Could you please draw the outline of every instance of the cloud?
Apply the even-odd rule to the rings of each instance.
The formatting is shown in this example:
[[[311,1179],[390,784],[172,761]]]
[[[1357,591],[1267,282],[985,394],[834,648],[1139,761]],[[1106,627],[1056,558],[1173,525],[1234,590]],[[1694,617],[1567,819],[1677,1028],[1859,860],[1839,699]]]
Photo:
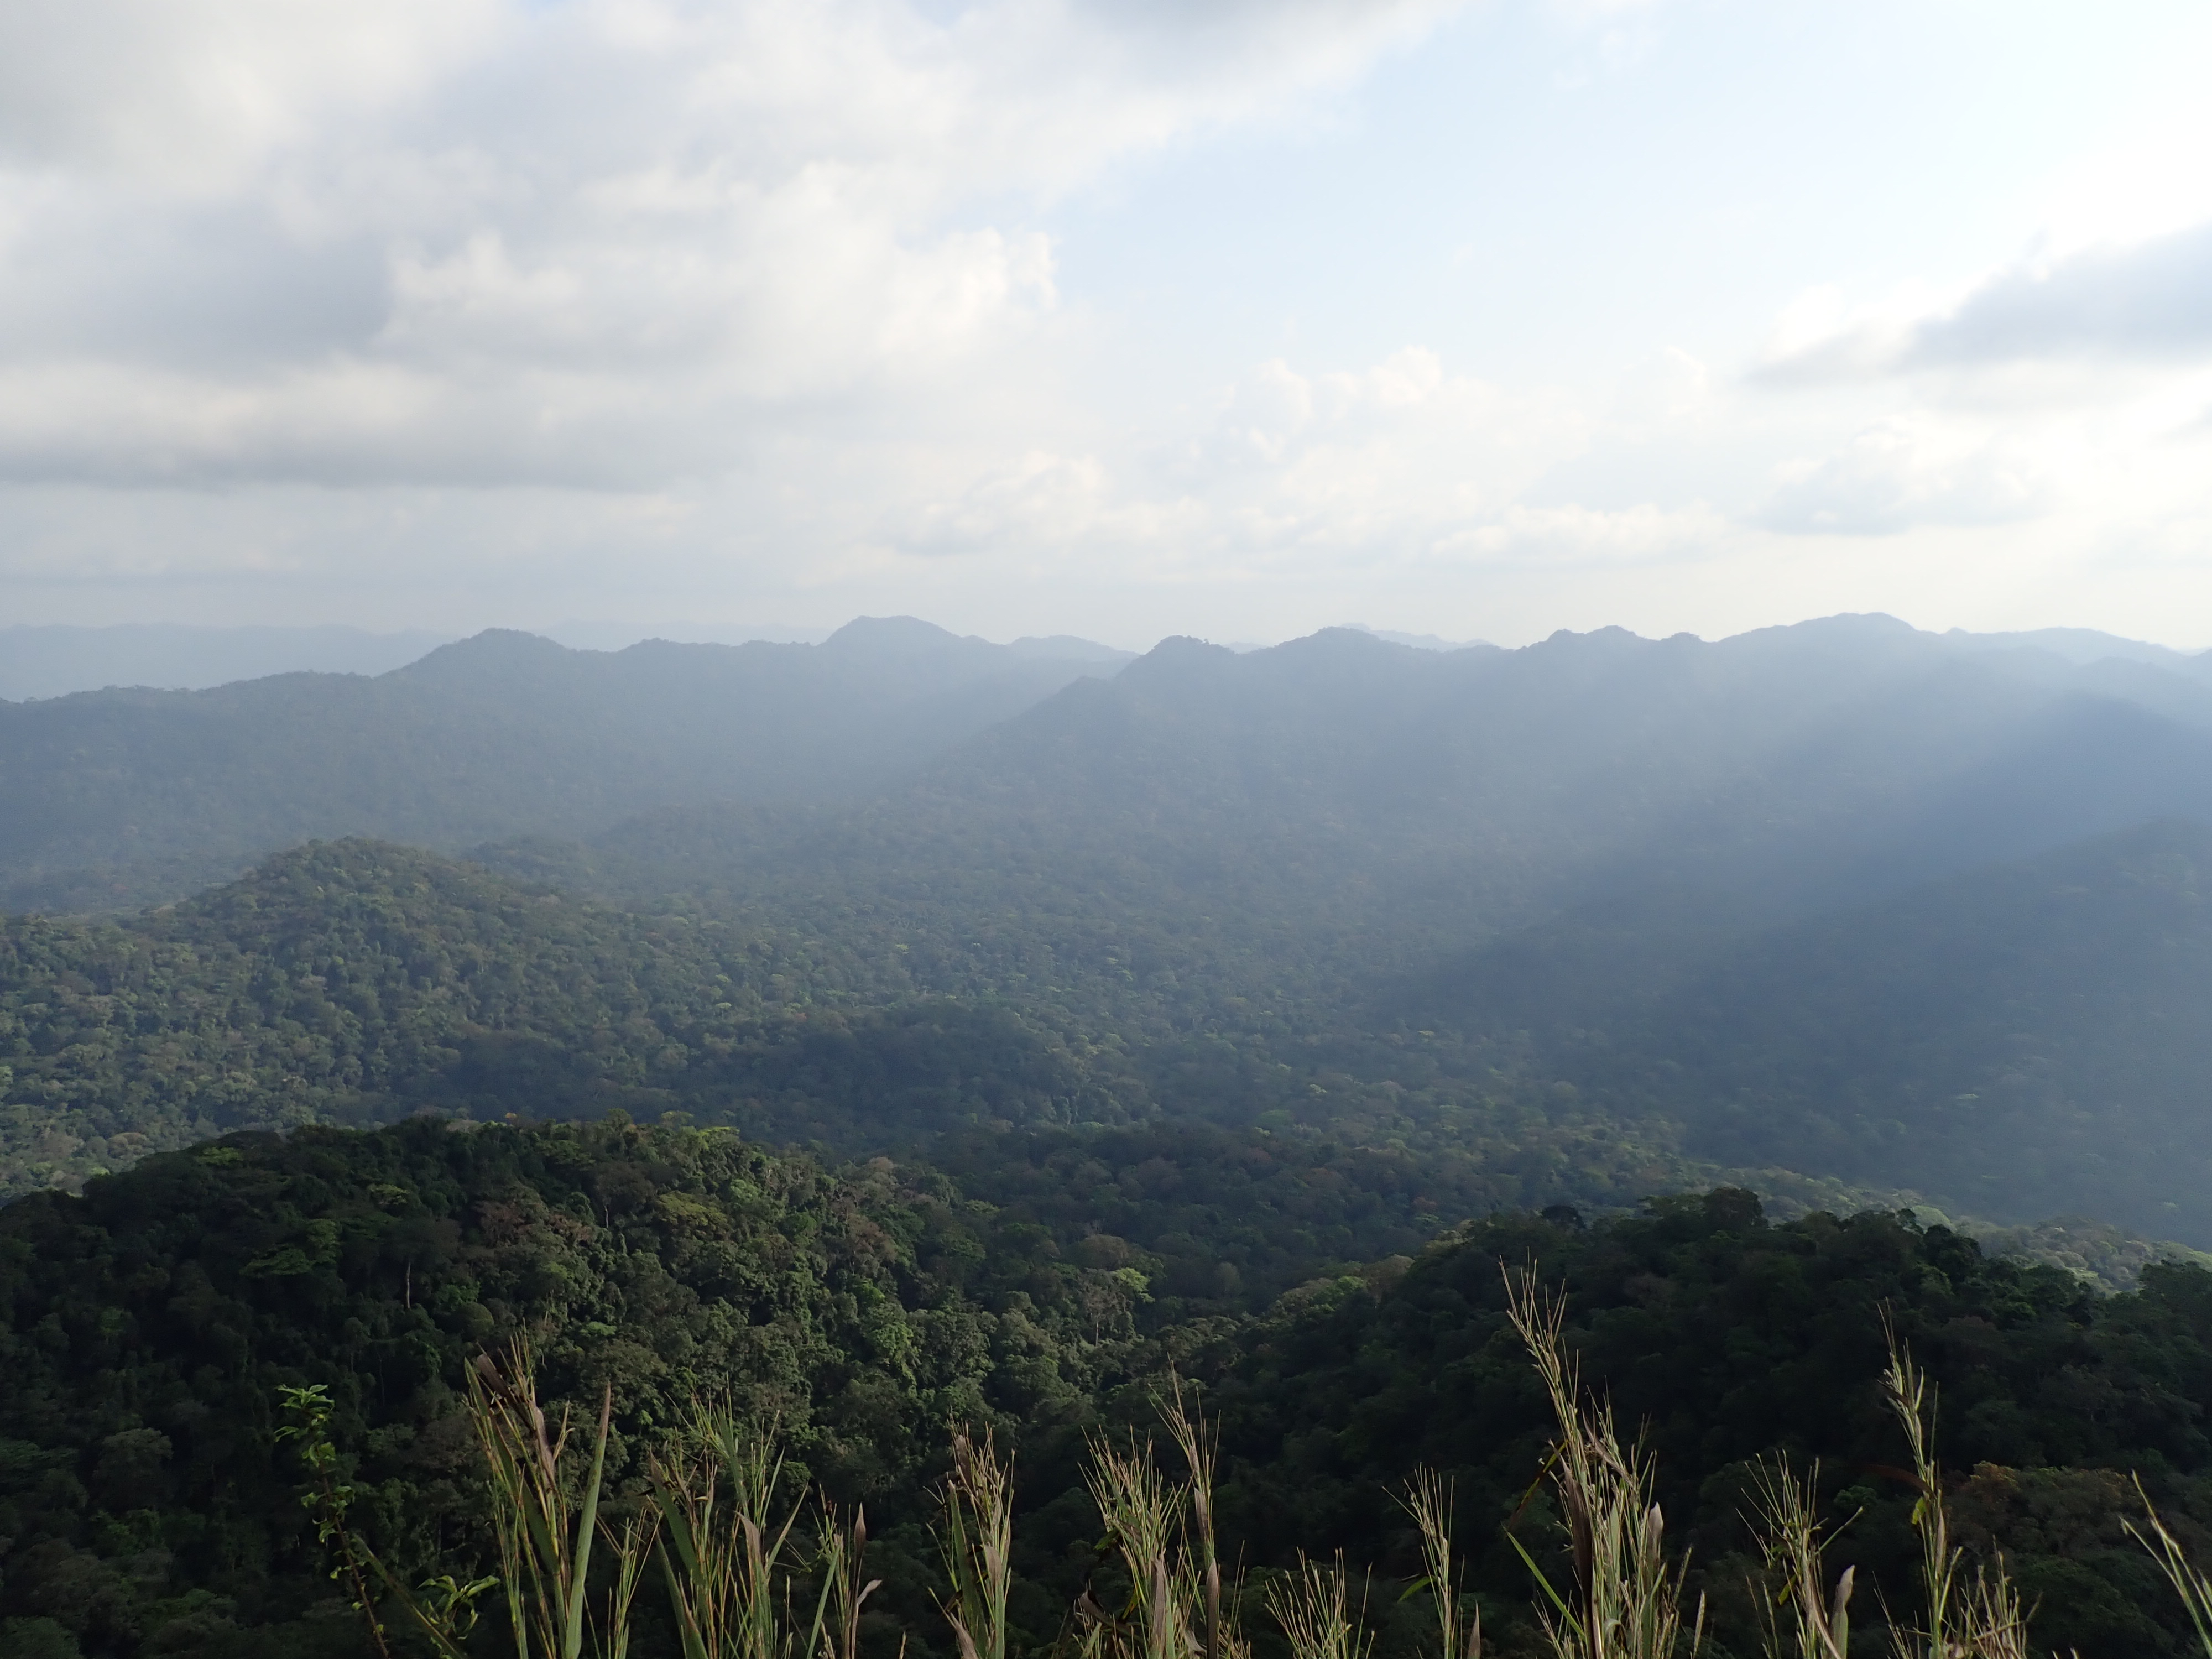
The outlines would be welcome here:
[[[1450,9],[1437,0],[1294,0],[1170,6],[988,0],[949,12],[907,0],[126,0],[98,9],[27,0],[0,14],[0,479],[118,483],[544,484],[646,490],[746,465],[825,408],[957,401],[978,358],[1021,349],[1058,307],[1053,247],[1024,216],[1120,160],[1337,86]]]
[[[1494,518],[1439,539],[1431,553],[1435,562],[1575,568],[1656,563],[1692,556],[1721,546],[1733,528],[1724,517],[1702,506],[1670,510],[1644,503],[1623,509],[1595,509],[1580,506],[1551,507],[1511,506]]]
[[[1837,451],[1817,459],[1798,459],[1781,466],[1777,486],[1754,519],[1763,527],[1793,534],[1892,535],[1923,525],[1985,525],[2007,523],[2033,517],[2051,506],[2051,481],[2032,460],[1966,434],[1946,431],[1923,421],[1900,417],[1866,428]]]
[[[1576,406],[1550,396],[1514,393],[1449,370],[1436,352],[1409,346],[1363,369],[1308,374],[1280,358],[1257,364],[1223,394],[1213,422],[1183,440],[1115,457],[1033,451],[883,530],[881,542],[908,554],[931,557],[988,556],[1035,566],[1076,559],[1171,580],[1194,571],[1301,578],[1334,569],[1437,571],[1473,566],[1621,564],[1653,562],[1691,553],[1728,532],[1727,520],[1705,507],[1534,506],[1518,499],[1561,462],[1584,451],[1598,428]]]
[[[1871,310],[1850,311],[1832,288],[1813,290],[1786,311],[1771,334],[1757,373],[1761,379],[1783,385],[1871,378],[1921,371],[2088,359],[2189,362],[2212,353],[2212,222],[2124,246],[2096,246],[2059,257],[2025,260],[1995,273],[1943,304],[1916,306],[1905,299]]]
[[[318,0],[106,0],[94,6],[56,0],[20,0],[0,11],[0,161],[22,168],[125,181],[156,193],[209,197],[242,185],[273,153],[311,142],[336,125],[405,105],[446,76],[496,48],[514,19],[496,0],[386,0],[364,7]]]
[[[2016,268],[1979,287],[1948,314],[1925,321],[1911,343],[1908,362],[1915,365],[2001,362],[2088,352],[2161,358],[2197,356],[2212,349],[2212,223],[2124,250],[2092,250],[2047,266]]]

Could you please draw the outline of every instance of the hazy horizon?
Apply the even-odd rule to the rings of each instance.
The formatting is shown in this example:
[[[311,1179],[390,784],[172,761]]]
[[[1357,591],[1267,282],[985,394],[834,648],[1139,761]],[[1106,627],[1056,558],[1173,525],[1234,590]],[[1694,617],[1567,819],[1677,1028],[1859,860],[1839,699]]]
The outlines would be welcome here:
[[[575,650],[609,652],[653,641],[682,644],[819,644],[853,623],[876,620],[918,621],[957,636],[1001,645],[1065,638],[1141,656],[1170,638],[1195,638],[1237,650],[1266,649],[1334,628],[1343,628],[1423,649],[1522,648],[1563,633],[1593,633],[1617,628],[1643,638],[1663,638],[1619,623],[1545,629],[1522,638],[1484,637],[1449,638],[1423,630],[1342,619],[1327,621],[1297,634],[1261,638],[1208,635],[1194,629],[1172,629],[1153,637],[1110,639],[1074,631],[1025,630],[998,636],[956,629],[926,614],[860,612],[825,625],[799,628],[775,621],[720,624],[673,621],[655,624],[565,618],[546,626],[496,620],[466,629],[422,626],[382,629],[342,623],[0,623],[0,642],[30,635],[116,640],[167,635],[213,639],[352,639],[404,645],[426,651],[490,631],[529,633]],[[2152,638],[2062,624],[2014,629],[1934,629],[1883,611],[1798,617],[1726,633],[1674,629],[1710,644],[1753,632],[1859,616],[1889,618],[1927,635],[1998,639],[2069,635],[2094,635],[2186,658],[2212,648],[2198,644],[2170,646]]]
[[[2200,87],[2212,15],[2152,0],[2097,9],[1886,3],[1839,10],[1655,0],[1304,0],[1289,7],[1106,7],[1071,0],[774,5],[463,0],[376,9],[194,0],[131,11],[131,27],[27,9],[0,22],[0,612],[15,622],[559,628],[564,619],[821,632],[852,614],[925,615],[963,635],[1282,640],[1340,621],[1510,644],[1564,627],[1720,635],[1810,616],[1881,610],[1934,630],[2089,627],[2181,647],[2212,641],[2212,193],[2189,158],[2212,143]]]

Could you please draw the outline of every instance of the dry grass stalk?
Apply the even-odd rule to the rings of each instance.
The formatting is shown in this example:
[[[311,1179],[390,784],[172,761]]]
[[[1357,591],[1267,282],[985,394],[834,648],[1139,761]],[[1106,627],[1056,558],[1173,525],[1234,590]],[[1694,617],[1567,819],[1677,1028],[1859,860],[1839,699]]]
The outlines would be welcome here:
[[[1133,1437],[1125,1454],[1102,1438],[1094,1439],[1086,1484],[1131,1582],[1130,1599],[1118,1615],[1097,1604],[1087,1589],[1076,1603],[1079,1651],[1089,1659],[1247,1659],[1248,1650],[1233,1617],[1234,1585],[1225,1585],[1218,1554],[1213,1509],[1215,1451],[1212,1438],[1188,1402],[1182,1382],[1171,1376],[1169,1395],[1158,1401],[1164,1425],[1186,1463],[1188,1480],[1171,1481],[1156,1468],[1149,1441],[1140,1448]]]
[[[825,1498],[821,1506],[811,1559],[800,1566],[790,1560],[792,1539],[799,1515],[796,1504],[778,1523],[773,1516],[785,1462],[772,1430],[759,1432],[724,1406],[695,1401],[680,1454],[653,1464],[655,1498],[665,1535],[659,1555],[685,1659],[856,1659],[860,1607],[878,1584],[861,1580],[866,1531],[864,1511],[846,1525]],[[808,1569],[821,1577],[811,1620],[802,1635],[789,1620],[792,1580]]]
[[[2027,1659],[2027,1618],[2000,1555],[1991,1565],[1978,1570],[1972,1589],[1962,1587],[1963,1551],[1949,1540],[1940,1470],[1932,1452],[1936,1398],[1925,1377],[1893,1331],[1887,1331],[1890,1362],[1882,1379],[1886,1394],[1906,1434],[1918,1496],[1911,1516],[1921,1543],[1926,1625],[1918,1630],[1893,1625],[1893,1644],[1899,1659]]]
[[[1297,1571],[1267,1586],[1267,1608],[1283,1630],[1295,1659],[1366,1659],[1373,1646],[1373,1636],[1364,1630],[1364,1592],[1358,1609],[1352,1605],[1346,1567],[1340,1553],[1330,1567],[1324,1568],[1301,1555]]]
[[[686,1659],[769,1659],[778,1648],[775,1575],[796,1516],[775,1528],[769,1514],[784,1463],[769,1435],[750,1434],[727,1409],[696,1401],[682,1451],[653,1468],[656,1497],[666,1531],[660,1562]]]
[[[1559,1593],[1509,1532],[1550,1605],[1539,1607],[1547,1639],[1558,1659],[1674,1659],[1686,1635],[1682,1616],[1684,1566],[1668,1566],[1663,1547],[1663,1516],[1651,1498],[1651,1463],[1637,1450],[1621,1447],[1609,1406],[1582,1400],[1578,1372],[1563,1342],[1565,1300],[1540,1288],[1532,1268],[1506,1274],[1509,1317],[1534,1359],[1560,1429],[1547,1467],[1569,1530],[1574,1574],[1571,1599]],[[1692,1655],[1702,1645],[1703,1602],[1686,1638]]]
[[[1973,1659],[2028,1659],[2027,1624],[2030,1610],[2024,1608],[2000,1557],[1991,1568],[1978,1569],[1975,1584],[1967,1599],[1963,1633],[1963,1650]]]
[[[581,1490],[572,1501],[563,1476],[572,1425],[565,1410],[556,1435],[538,1401],[532,1358],[518,1342],[504,1373],[489,1355],[478,1355],[469,1374],[471,1421],[492,1474],[495,1524],[514,1638],[520,1659],[580,1659],[587,1638],[604,1659],[623,1659],[628,1647],[630,1603],[653,1528],[649,1520],[634,1522],[617,1535],[599,1516],[611,1414],[611,1387],[604,1395]],[[604,1534],[616,1555],[617,1572],[604,1619],[593,1620],[587,1600],[594,1542]]]
[[[599,1528],[615,1553],[616,1581],[609,1591],[607,1619],[596,1648],[607,1659],[627,1659],[629,1646],[631,1608],[647,1561],[651,1558],[659,1517],[648,1509],[627,1518],[617,1533],[601,1517]]]
[[[1176,1594],[1178,1553],[1174,1547],[1177,1518],[1186,1499],[1182,1488],[1163,1477],[1153,1465],[1149,1442],[1140,1450],[1133,1440],[1126,1455],[1100,1439],[1092,1443],[1092,1464],[1085,1480],[1106,1528],[1130,1576],[1131,1591],[1128,1607],[1103,1632],[1109,1650],[1121,1656],[1141,1656],[1141,1659],[1189,1659],[1194,1647],[1182,1600]]]
[[[2144,1505],[2148,1531],[2138,1528],[2132,1521],[2123,1521],[2124,1528],[2148,1551],[2181,1599],[2201,1650],[2212,1659],[2212,1579],[2189,1561],[2180,1545],[2153,1506],[2137,1478],[2135,1487]]]
[[[991,1433],[987,1430],[979,1445],[964,1429],[953,1431],[952,1467],[941,1495],[944,1522],[937,1535],[952,1594],[939,1603],[955,1633],[962,1659],[1004,1659],[1006,1644],[1006,1600],[1011,1580],[1012,1491],[1010,1466],[998,1459]]]
[[[1434,1469],[1418,1468],[1401,1504],[1415,1522],[1422,1540],[1425,1575],[1416,1589],[1425,1586],[1430,1591],[1438,1625],[1442,1659],[1481,1659],[1482,1638],[1479,1603],[1463,1626],[1461,1619],[1459,1577],[1451,1541],[1450,1523],[1452,1489]]]
[[[1789,1609],[1786,1638],[1771,1613],[1767,1650],[1771,1659],[1848,1659],[1850,1635],[1849,1605],[1854,1589],[1855,1568],[1846,1568],[1831,1591],[1827,1589],[1823,1559],[1824,1531],[1816,1520],[1817,1463],[1802,1487],[1778,1455],[1771,1465],[1762,1467],[1757,1497],[1759,1511],[1755,1528],[1762,1537],[1767,1571],[1777,1583],[1776,1603]]]
[[[1243,1648],[1231,1621],[1224,1619],[1224,1584],[1217,1548],[1212,1504],[1216,1447],[1201,1419],[1186,1407],[1182,1382],[1171,1370],[1170,1397],[1161,1406],[1164,1424],[1183,1456],[1189,1474],[1185,1487],[1189,1510],[1184,1536],[1185,1571],[1196,1580],[1189,1588],[1197,1600],[1198,1626],[1204,1633],[1203,1659],[1226,1659],[1232,1650],[1240,1654]]]

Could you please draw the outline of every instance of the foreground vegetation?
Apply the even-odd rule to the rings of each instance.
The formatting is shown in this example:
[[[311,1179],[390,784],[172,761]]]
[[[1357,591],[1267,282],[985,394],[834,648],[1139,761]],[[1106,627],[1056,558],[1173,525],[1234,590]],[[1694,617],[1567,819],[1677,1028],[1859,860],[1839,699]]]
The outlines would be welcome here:
[[[590,1444],[567,1459],[574,1425],[563,1411],[556,1433],[538,1400],[528,1346],[517,1343],[506,1367],[481,1354],[470,1372],[467,1419],[490,1470],[490,1504],[501,1572],[465,1582],[448,1571],[410,1588],[347,1524],[356,1490],[339,1479],[325,1389],[286,1389],[287,1437],[301,1441],[312,1478],[304,1498],[374,1650],[393,1652],[387,1608],[443,1659],[466,1659],[482,1597],[503,1591],[507,1637],[519,1656],[629,1652],[637,1589],[656,1565],[667,1589],[669,1621],[684,1659],[860,1659],[861,1608],[881,1581],[866,1579],[866,1510],[847,1516],[824,1494],[814,1508],[812,1536],[793,1537],[808,1506],[780,1501],[784,1464],[775,1424],[745,1423],[725,1407],[696,1401],[670,1454],[651,1460],[647,1490],[619,1524],[601,1516],[613,1397],[606,1387]],[[1586,1398],[1564,1336],[1565,1304],[1540,1287],[1533,1269],[1507,1270],[1508,1320],[1534,1362],[1557,1428],[1544,1467],[1566,1536],[1570,1576],[1560,1584],[1509,1530],[1537,1589],[1540,1644],[1560,1659],[1692,1659],[1705,1647],[1705,1601],[1690,1620],[1686,1563],[1669,1560],[1649,1457],[1621,1438],[1610,1404]],[[1249,1654],[1241,1573],[1224,1577],[1213,1516],[1217,1448],[1172,1370],[1157,1404],[1182,1473],[1162,1473],[1150,1443],[1093,1436],[1085,1485],[1102,1527],[1092,1573],[1069,1609],[1058,1648],[1138,1659],[1214,1659]],[[1899,1659],[2014,1659],[2027,1651],[2027,1617],[2001,1552],[1965,1580],[1966,1552],[1952,1541],[1924,1375],[1893,1346],[1881,1382],[1910,1447],[1923,1600],[1918,1622],[1891,1630]],[[963,1659],[1000,1659],[1008,1650],[1013,1523],[1011,1473],[991,1441],[954,1427],[935,1532],[946,1589],[938,1606]],[[1856,1569],[1828,1583],[1815,1476],[1805,1485],[1779,1455],[1762,1474],[1753,1522],[1764,1549],[1757,1586],[1790,1612],[1768,1620],[1768,1659],[1844,1659]],[[1303,1556],[1293,1571],[1260,1575],[1258,1598],[1294,1659],[1341,1659],[1370,1651],[1364,1581],[1357,1598],[1341,1553],[1327,1566]],[[1419,1535],[1423,1572],[1400,1600],[1427,1592],[1442,1659],[1479,1659],[1484,1650],[1480,1602],[1462,1596],[1450,1486],[1420,1468],[1398,1500]],[[2146,1538],[2195,1620],[2210,1588],[2152,1510]],[[595,1601],[591,1566],[596,1547],[612,1558]]]
[[[1932,1379],[1937,1442],[1966,1476],[1948,1486],[1950,1528],[1972,1564],[2003,1552],[2036,1648],[2131,1658],[2173,1654],[2189,1627],[2149,1557],[2125,1535],[2136,1473],[2190,1551],[2212,1510],[2212,1274],[2154,1266],[2134,1293],[2101,1297],[2063,1272],[1987,1258],[1968,1240],[1885,1213],[1772,1224],[1741,1191],[1660,1201],[1639,1218],[1585,1226],[1571,1212],[1499,1217],[1264,1299],[1176,1295],[1170,1260],[1053,1197],[1042,1172],[991,1202],[931,1168],[884,1159],[836,1173],[717,1131],[597,1125],[453,1128],[426,1120],[379,1131],[235,1136],[0,1211],[0,1613],[11,1641],[88,1655],[356,1656],[366,1640],[301,1489],[315,1484],[283,1392],[321,1390],[331,1478],[350,1493],[345,1525],[403,1586],[512,1578],[469,1406],[483,1357],[530,1343],[535,1387],[576,1454],[605,1411],[603,1514],[620,1532],[663,1486],[698,1495],[699,1402],[781,1435],[783,1507],[823,1492],[848,1531],[865,1509],[867,1596],[849,1623],[870,1659],[963,1652],[939,1609],[958,1593],[932,1528],[957,1464],[945,1425],[963,1424],[1013,1470],[1003,1595],[1007,1652],[1038,1652],[1066,1637],[1084,1593],[1109,1611],[1095,1448],[1154,1437],[1171,1371],[1217,1438],[1210,1504],[1222,1571],[1245,1572],[1243,1629],[1271,1652],[1267,1574],[1345,1556],[1376,1573],[1361,1622],[1384,1656],[1411,1652],[1421,1626],[1399,1589],[1424,1574],[1420,1528],[1399,1503],[1423,1468],[1450,1485],[1455,1554],[1490,1647],[1512,1655],[1540,1642],[1523,1549],[1561,1586],[1572,1571],[1558,1498],[1527,1497],[1559,1425],[1510,1316],[1502,1265],[1565,1287],[1565,1347],[1650,1455],[1649,1486],[1715,1653],[1748,1656],[1765,1643],[1758,1497],[1776,1452],[1815,1481],[1805,1501],[1843,1528],[1827,1544],[1830,1571],[1856,1573],[1855,1641],[1886,1642],[1884,1609],[1913,1606],[1921,1568],[1907,1449],[1883,1390],[1887,1318]],[[1182,1208],[1183,1263],[1233,1243],[1266,1210]],[[658,1565],[635,1588],[635,1654],[680,1651]],[[496,1651],[508,1616],[484,1590],[476,1644]]]

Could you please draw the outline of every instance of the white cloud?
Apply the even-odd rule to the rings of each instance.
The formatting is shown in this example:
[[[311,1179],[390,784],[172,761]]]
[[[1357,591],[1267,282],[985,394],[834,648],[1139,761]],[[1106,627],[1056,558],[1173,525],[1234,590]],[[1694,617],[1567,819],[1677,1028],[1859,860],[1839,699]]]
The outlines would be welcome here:
[[[2162,120],[2069,168],[2043,193],[2040,225],[2021,254],[1946,286],[1923,280],[1868,301],[1832,284],[1807,289],[1775,317],[1747,379],[1771,410],[1807,420],[1820,408],[1859,410],[1855,432],[1808,447],[1772,469],[1770,489],[1746,521],[1787,535],[1875,537],[2039,525],[2046,546],[2071,545],[2084,568],[2171,562],[2187,537],[2174,527],[2202,523],[2212,370],[2212,200],[2189,151],[2171,150],[2178,132],[2212,133],[2198,113]]]
[[[944,15],[902,0],[402,0],[366,8],[337,0],[132,0],[68,6],[29,0],[0,12],[0,478],[127,483],[556,483],[644,489],[742,465],[823,403],[921,397],[960,398],[963,367],[1019,343],[1056,306],[1053,249],[1020,216],[1118,160],[1337,84],[1449,9],[1436,0],[1121,7],[1062,0],[986,0]]]
[[[1899,418],[1863,430],[1839,449],[1820,459],[1792,460],[1778,469],[1778,486],[1756,517],[1766,527],[1790,533],[1888,535],[1923,525],[1984,525],[2012,522],[2034,516],[2051,506],[2051,483],[2033,457],[2008,453],[1971,432],[1947,429],[1928,421]]]
[[[496,0],[383,0],[368,6],[313,0],[17,0],[0,11],[0,157],[19,167],[112,178],[155,193],[210,196],[244,186],[274,152],[316,139],[332,122],[388,112],[496,46],[512,20]]]
[[[1432,550],[1438,562],[1460,562],[1496,565],[1536,565],[1567,568],[1664,562],[1711,552],[1731,541],[1733,528],[1725,517],[1701,505],[1672,510],[1646,502],[1624,509],[1596,509],[1578,506],[1547,507],[1514,505],[1492,519],[1443,538]]]
[[[1727,520],[1705,507],[1642,503],[1615,509],[1531,505],[1519,499],[1553,467],[1583,452],[1601,428],[1571,402],[1556,396],[1515,393],[1449,371],[1434,351],[1408,347],[1362,370],[1305,374],[1279,358],[1259,364],[1222,396],[1215,421],[1183,441],[1113,457],[1033,452],[884,531],[885,544],[926,556],[981,556],[1036,563],[1089,558],[1170,581],[1199,571],[1305,578],[1349,568],[1415,573],[1480,565],[1638,563],[1694,553],[1728,532]],[[1662,361],[1660,387],[1638,386],[1631,403],[1641,406],[1656,388],[1663,419],[1702,393],[1696,363],[1679,353]]]
[[[2033,262],[2006,271],[1978,287],[1949,313],[1922,322],[1907,348],[1906,366],[2003,362],[2094,353],[2149,358],[2193,358],[2212,351],[2212,222],[2124,248],[2092,248],[2061,260]]]
[[[1562,622],[1741,626],[1819,609],[2045,604],[2007,573],[2035,562],[2055,595],[2203,563],[2212,386],[2204,310],[2212,200],[2193,86],[2075,166],[2054,140],[2001,143],[2027,96],[1960,146],[1956,91],[1990,43],[1899,0],[1776,24],[1756,9],[1635,0],[1512,0],[1438,29],[1456,0],[16,0],[0,8],[0,593],[15,615],[309,614],[373,605],[392,626],[690,611],[832,624],[857,611],[915,610],[971,629],[1211,629],[1243,638],[1357,614],[1421,631],[1538,637]],[[1370,98],[1338,95],[1417,38]],[[2109,41],[2114,26],[2045,24],[2042,33]]]

